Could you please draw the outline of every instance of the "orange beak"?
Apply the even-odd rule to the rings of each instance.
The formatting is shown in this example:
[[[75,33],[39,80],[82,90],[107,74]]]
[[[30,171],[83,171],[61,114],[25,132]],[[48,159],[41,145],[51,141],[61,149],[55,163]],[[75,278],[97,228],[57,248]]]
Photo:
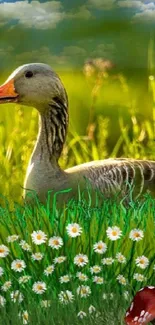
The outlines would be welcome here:
[[[0,87],[0,103],[12,102],[16,102],[18,101],[18,97],[19,95],[20,94],[16,93],[15,89],[14,80],[12,79],[8,81],[1,86]]]

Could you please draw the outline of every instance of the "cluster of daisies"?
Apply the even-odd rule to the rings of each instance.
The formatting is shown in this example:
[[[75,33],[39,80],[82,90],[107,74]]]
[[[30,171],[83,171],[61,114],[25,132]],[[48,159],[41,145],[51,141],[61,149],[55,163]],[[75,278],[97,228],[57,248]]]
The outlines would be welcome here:
[[[77,268],[75,274],[64,274],[59,277],[60,284],[67,283],[74,283],[76,278],[78,285],[75,293],[70,290],[61,290],[58,294],[59,303],[66,304],[73,302],[76,296],[83,298],[89,297],[92,293],[90,282],[99,285],[99,286],[105,283],[104,274],[108,271],[107,266],[112,265],[115,263],[125,264],[127,261],[126,257],[120,252],[119,252],[112,257],[103,257],[102,255],[108,251],[108,244],[101,240],[95,243],[94,242],[92,249],[94,253],[100,256],[100,263],[95,265],[91,265],[91,262],[86,254],[81,253],[81,252],[74,256],[73,261],[75,268]],[[19,275],[17,278],[18,283],[21,284],[29,283],[31,291],[38,295],[42,295],[47,292],[51,288],[51,284],[49,287],[49,280],[47,285],[46,281],[33,281],[33,277],[27,273],[27,264],[25,260],[19,258],[13,260],[10,264],[10,268],[14,273],[14,279],[15,277],[15,273]],[[17,235],[16,234],[7,237],[7,247],[4,243],[0,245],[0,261],[4,261],[7,256],[11,257],[11,251],[8,245],[17,242],[23,251],[29,252],[29,258],[35,262],[43,260],[45,254],[41,252],[33,252],[31,245]],[[38,247],[45,244],[54,250],[57,251],[65,245],[64,240],[59,236],[53,236],[49,238],[42,230],[37,230],[32,232],[31,237],[31,242]],[[4,296],[5,292],[10,291],[10,297],[13,302],[21,302],[25,299],[23,293],[18,290],[12,291],[12,279],[3,280],[5,276],[5,271],[4,267],[0,266],[0,276],[1,286],[0,288],[2,295],[0,295],[0,305],[4,306],[6,302],[6,298]],[[58,264],[66,263],[65,262],[69,257],[61,255],[55,257],[52,264],[50,264],[44,269],[43,274],[50,279],[50,276],[54,273]],[[66,231],[69,237],[75,241],[75,238],[80,237],[83,232],[82,227],[76,223],[71,223],[66,226]],[[106,231],[107,240],[114,241],[118,240],[123,236],[121,229],[116,226],[108,227]],[[144,232],[139,229],[132,229],[129,234],[129,239],[136,242],[141,241],[144,237]],[[135,263],[139,268],[144,269],[148,267],[149,261],[146,256],[139,256],[135,259]],[[121,273],[116,276],[118,283],[124,286],[128,283],[127,279]],[[141,273],[135,273],[133,278],[137,281],[142,282],[146,279]],[[50,305],[50,301],[46,300],[40,300],[43,307]],[[27,311],[23,311],[22,316],[26,324],[28,317]]]

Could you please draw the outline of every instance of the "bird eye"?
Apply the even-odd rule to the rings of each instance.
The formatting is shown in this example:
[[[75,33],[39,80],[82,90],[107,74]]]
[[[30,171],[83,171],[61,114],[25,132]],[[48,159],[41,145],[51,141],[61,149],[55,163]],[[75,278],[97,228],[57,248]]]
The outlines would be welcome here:
[[[27,78],[31,78],[33,76],[33,72],[31,71],[27,71],[25,74],[26,79]]]

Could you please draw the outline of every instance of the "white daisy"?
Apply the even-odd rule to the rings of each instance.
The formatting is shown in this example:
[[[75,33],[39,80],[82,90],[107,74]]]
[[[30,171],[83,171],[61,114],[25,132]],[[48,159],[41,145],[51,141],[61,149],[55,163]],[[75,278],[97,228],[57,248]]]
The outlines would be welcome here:
[[[126,257],[120,253],[117,253],[116,256],[117,261],[122,264],[126,263]]]
[[[100,241],[96,243],[93,245],[94,252],[95,251],[97,253],[102,254],[106,252],[107,251],[107,247],[106,243],[102,242],[104,241]]]
[[[102,268],[102,267],[98,265],[93,265],[95,266],[90,267],[90,270],[91,274],[95,274],[93,273],[97,274],[101,272]]]
[[[17,272],[22,272],[26,267],[26,265],[24,261],[22,260],[17,259],[15,260],[11,263],[11,269],[12,269]]]
[[[107,236],[110,240],[114,241],[120,238],[122,234],[122,232],[119,227],[115,226],[111,227],[108,227],[107,231],[106,229]]]
[[[4,270],[1,266],[0,268],[0,275],[1,277],[4,273]]]
[[[58,295],[60,302],[64,304],[68,304],[68,303],[73,301],[74,297],[74,296],[71,291],[67,290],[65,291],[61,291]]]
[[[66,275],[61,276],[59,281],[61,282],[59,283],[68,283],[70,281],[70,277],[67,273]]]
[[[19,302],[19,303],[23,301],[24,297],[22,293],[20,292],[18,291],[20,290],[15,290],[17,291],[12,291],[10,295],[11,296],[11,300],[15,303],[15,302]]]
[[[12,282],[11,281],[7,281],[2,285],[1,290],[5,292],[9,290],[12,284]]]
[[[149,259],[147,257],[143,256],[138,256],[140,257],[137,257],[135,261],[136,261],[136,265],[142,269],[145,269],[149,264]]]
[[[47,238],[47,236],[43,231],[39,230],[37,231],[33,231],[32,235],[31,233],[32,240],[36,245],[40,245],[46,242]]]
[[[81,311],[76,315],[81,319],[82,319],[88,315],[84,312],[82,311]]]
[[[137,280],[138,282],[142,282],[146,280],[146,277],[145,279],[144,275],[137,273],[136,273],[133,275],[133,279]]]
[[[33,260],[35,260],[39,261],[43,259],[44,254],[40,252],[38,252],[31,255],[31,256]]]
[[[44,274],[47,276],[48,276],[54,272],[54,267],[55,269],[54,265],[50,265],[44,270]]]
[[[20,284],[27,283],[31,278],[31,276],[25,275],[20,277],[19,277],[18,281]]]
[[[37,294],[42,294],[47,290],[46,283],[45,282],[37,281],[39,282],[35,282],[33,285],[32,290]]]
[[[10,252],[8,247],[2,244],[1,246],[0,244],[0,258],[2,258],[6,257],[9,253]]]
[[[55,265],[56,264],[60,264],[64,262],[65,260],[66,262],[67,257],[63,256],[58,256],[60,257],[56,257],[54,260]]]
[[[81,272],[77,272],[76,277],[78,277],[79,280],[84,282],[87,281],[88,281],[88,276],[85,274]]]
[[[27,310],[26,310],[21,313],[19,313],[19,315],[22,319],[23,320],[23,324],[28,324],[29,316]]]
[[[6,300],[1,294],[0,297],[0,306],[4,307],[5,303],[6,305]]]
[[[9,236],[7,237],[7,241],[10,243],[17,241],[19,238],[19,236],[14,234],[14,235]]]
[[[93,282],[97,284],[103,284],[104,283],[104,279],[103,278],[98,276],[94,276],[93,278]]]
[[[127,282],[124,276],[120,274],[119,274],[116,279],[117,279],[120,284],[125,285],[127,284]]]
[[[144,236],[144,232],[142,230],[138,229],[134,229],[132,230],[131,230],[129,234],[129,238],[134,241],[138,241],[142,240]]]
[[[88,263],[88,257],[86,255],[82,254],[79,254],[75,256],[74,259],[74,264],[75,264],[80,267],[82,267]]]
[[[24,251],[31,251],[32,249],[30,245],[24,240],[21,240],[19,244]]]
[[[90,287],[85,285],[82,285],[78,287],[77,290],[77,294],[81,296],[79,297],[84,297],[84,298],[88,297],[91,293],[91,291]]]
[[[114,259],[112,258],[103,258],[101,261],[103,265],[112,265],[114,263]]]
[[[68,235],[73,238],[74,238],[81,235],[82,231],[82,229],[79,224],[75,223],[71,223],[73,224],[68,224],[68,226],[66,227]]]
[[[41,304],[41,307],[47,308],[51,306],[51,301],[49,300],[42,300],[40,304]]]
[[[58,249],[63,246],[63,242],[62,238],[57,236],[54,236],[50,238],[48,243],[48,247],[49,246],[55,249]]]
[[[96,308],[92,305],[90,305],[89,309],[88,307],[89,314],[91,314],[95,312],[96,312]]]

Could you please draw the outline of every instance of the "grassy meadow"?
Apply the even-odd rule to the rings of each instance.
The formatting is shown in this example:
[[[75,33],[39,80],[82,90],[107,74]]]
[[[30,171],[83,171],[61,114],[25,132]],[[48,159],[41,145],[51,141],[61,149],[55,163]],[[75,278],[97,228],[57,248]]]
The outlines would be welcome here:
[[[16,324],[17,317],[21,323],[40,324],[78,324],[82,321],[86,324],[124,324],[124,315],[135,292],[145,285],[154,285],[155,277],[154,247],[155,243],[154,234],[154,224],[155,202],[152,198],[147,197],[143,204],[132,202],[130,208],[126,209],[122,205],[118,206],[115,202],[105,201],[100,209],[91,207],[85,202],[73,202],[62,211],[52,210],[37,203],[35,207],[23,207],[16,205],[14,211],[10,211],[9,207],[1,208],[1,236],[0,255],[1,259],[0,276],[1,291],[0,300],[2,311],[0,324]],[[70,229],[74,227],[78,228],[77,235]],[[39,287],[35,291],[35,284],[44,288],[41,292]]]
[[[22,199],[22,187],[27,164],[35,142],[38,126],[38,118],[37,113],[34,109],[8,104],[0,107],[0,221],[0,299],[1,311],[0,324],[16,324],[18,319],[18,324],[88,324],[123,325],[125,312],[135,292],[145,285],[155,285],[155,267],[154,254],[155,240],[154,236],[155,200],[147,195],[142,202],[130,202],[129,207],[124,207],[122,202],[119,206],[115,201],[105,200],[100,208],[93,208],[89,202],[81,201],[77,202],[72,201],[62,210],[50,209],[48,200],[46,206],[41,205],[37,200],[34,207],[24,205]],[[155,80],[148,67],[148,72],[142,80],[127,78],[123,73],[107,72],[98,70],[88,76],[82,71],[76,71],[69,73],[61,73],[61,78],[68,92],[70,107],[70,122],[67,139],[59,164],[64,168],[92,160],[103,159],[110,157],[128,157],[154,160],[155,156],[154,136],[155,132]],[[76,236],[67,228],[79,227]],[[40,230],[42,232],[37,242],[37,234]]]

